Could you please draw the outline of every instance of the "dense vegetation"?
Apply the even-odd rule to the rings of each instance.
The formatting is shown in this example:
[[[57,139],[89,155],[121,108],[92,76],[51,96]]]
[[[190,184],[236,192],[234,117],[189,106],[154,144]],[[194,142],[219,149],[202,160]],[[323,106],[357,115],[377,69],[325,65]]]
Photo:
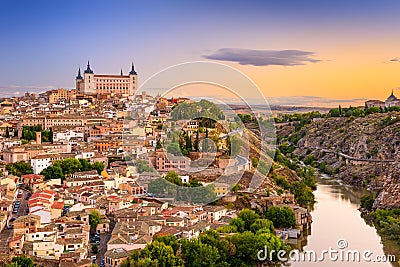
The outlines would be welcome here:
[[[375,199],[374,195],[373,194],[369,194],[360,198],[360,204],[361,208],[363,208],[369,211],[371,211],[372,210]]]
[[[155,171],[153,167],[154,166],[150,166],[149,162],[145,160],[139,159],[135,161],[135,164],[137,173],[149,172],[153,172]]]
[[[35,267],[39,265],[35,265],[33,259],[28,257],[24,255],[20,255],[22,256],[17,256],[13,257],[10,263],[5,264],[6,267]],[[96,264],[94,263],[89,266],[90,267],[100,267]]]
[[[233,234],[222,237],[217,231],[211,230],[207,231],[196,238],[179,240],[174,236],[168,236],[154,237],[154,241],[146,246],[143,250],[134,250],[130,256],[121,265],[121,267],[152,266],[164,267],[171,266],[206,266],[215,267],[244,266],[255,266],[260,263],[257,258],[258,251],[264,249],[267,245],[268,251],[275,250],[288,250],[288,248],[281,239],[274,234],[272,223],[266,219],[260,219],[258,215],[249,210],[244,210],[238,214],[238,219],[232,219],[230,226]],[[225,229],[218,229],[220,233]]]
[[[34,263],[32,259],[25,256],[26,255],[23,255],[19,256],[13,257],[11,263],[6,264],[5,266],[8,267],[35,267]]]
[[[33,170],[31,165],[28,163],[24,161],[20,161],[11,164],[7,164],[6,166],[6,170],[13,175],[20,177],[23,175],[28,174],[33,174]]]
[[[278,185],[284,189],[290,191],[294,196],[296,201],[299,205],[304,207],[308,207],[312,206],[315,202],[313,191],[316,189],[316,185],[315,172],[313,168],[308,166],[309,167],[301,166],[299,161],[296,157],[292,156],[292,159],[288,159],[278,148],[275,155],[275,161],[283,165],[296,172],[296,173],[301,179],[301,181],[296,181],[292,183],[288,182],[285,177],[280,177],[275,174],[272,174],[272,178],[275,182]]]
[[[96,231],[96,229],[98,225],[99,224],[101,219],[101,216],[99,212],[100,211],[94,210],[89,214],[89,223],[91,227],[92,230]]]
[[[168,172],[165,178],[159,178],[150,182],[148,186],[148,193],[156,195],[161,197],[174,198],[178,201],[182,201],[194,203],[208,203],[212,202],[216,200],[216,196],[213,184],[203,186],[196,180],[192,180],[188,183],[183,184],[181,178],[174,172]]]
[[[171,113],[172,120],[186,120],[198,118],[207,118],[212,119],[216,121],[224,118],[224,114],[217,105],[212,102],[204,99],[198,102],[185,102],[181,103],[174,107]]]
[[[285,114],[281,117],[277,117],[273,119],[275,119],[275,123],[281,123],[290,122],[294,126],[296,131],[300,130],[303,126],[308,124],[311,123],[314,118],[320,118],[324,116],[320,112],[316,111],[312,111],[312,112],[305,113]]]
[[[352,117],[350,116],[357,117],[362,117],[375,113],[385,113],[395,111],[400,111],[400,107],[396,106],[390,107],[380,108],[382,107],[373,107],[367,108],[369,107],[360,108],[356,107],[342,108],[340,105],[338,108],[334,108],[330,110],[326,116],[329,117]]]
[[[287,206],[280,207],[276,206],[273,206],[268,208],[265,214],[265,217],[270,220],[271,220],[274,226],[274,227],[281,228],[287,228],[294,227],[296,222],[295,214],[294,213],[292,209]]]
[[[85,159],[68,158],[54,161],[51,166],[48,167],[40,173],[45,176],[45,180],[56,179],[60,178],[63,180],[65,179],[65,175],[72,174],[76,172],[85,171],[96,170],[99,176],[103,170],[105,166],[103,162],[98,162],[98,161],[91,163]]]
[[[376,226],[379,234],[388,239],[395,240],[400,244],[400,209],[396,209],[386,210],[378,209],[378,210],[371,212],[370,215],[373,218],[375,226]]]
[[[51,127],[50,130],[44,130],[42,129],[42,125],[38,124],[40,125],[32,126],[23,126],[22,131],[22,139],[27,140],[36,140],[36,132],[41,132],[41,141],[44,142],[53,142],[53,132]]]

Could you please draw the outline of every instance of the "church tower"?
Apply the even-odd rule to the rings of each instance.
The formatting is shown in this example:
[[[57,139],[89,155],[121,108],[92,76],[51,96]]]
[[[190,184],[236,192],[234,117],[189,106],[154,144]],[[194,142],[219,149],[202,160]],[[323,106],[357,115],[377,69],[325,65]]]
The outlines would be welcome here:
[[[137,72],[135,71],[133,62],[132,61],[131,71],[129,73],[129,80],[130,84],[129,89],[129,95],[134,95],[136,93],[137,89]]]
[[[86,70],[84,72],[84,92],[87,93],[95,94],[96,92],[95,81],[94,77],[94,73],[92,69],[90,67],[90,62],[88,61]]]
[[[83,77],[81,75],[81,71],[79,67],[78,74],[76,77],[76,89],[79,94],[80,94],[84,93],[83,89],[84,91]]]

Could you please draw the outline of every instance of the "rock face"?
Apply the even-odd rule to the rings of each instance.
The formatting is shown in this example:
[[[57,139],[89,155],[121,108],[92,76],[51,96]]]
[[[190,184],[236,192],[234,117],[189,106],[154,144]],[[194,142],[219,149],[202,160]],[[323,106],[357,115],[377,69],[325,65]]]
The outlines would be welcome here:
[[[375,202],[375,206],[380,208],[393,207],[400,207],[400,169],[399,165],[400,159],[400,112],[392,112],[390,113],[372,114],[368,116],[360,118],[330,118],[314,122],[306,126],[300,131],[299,135],[304,136],[297,143],[294,153],[302,159],[309,157],[315,158],[315,166],[322,164],[337,177],[351,184],[364,186],[375,189],[381,189],[380,193]],[[342,153],[356,159],[377,161],[373,162],[350,160],[340,156]],[[385,162],[388,160],[394,160],[394,162]]]
[[[373,208],[400,208],[400,185],[399,180],[396,176],[396,178],[391,175],[385,180],[383,187],[383,188],[375,200]]]

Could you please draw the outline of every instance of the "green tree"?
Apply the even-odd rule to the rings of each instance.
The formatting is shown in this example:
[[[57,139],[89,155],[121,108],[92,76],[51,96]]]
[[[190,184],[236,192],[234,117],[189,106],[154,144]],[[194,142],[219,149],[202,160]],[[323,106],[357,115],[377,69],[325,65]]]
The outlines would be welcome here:
[[[130,256],[125,260],[121,263],[121,267],[142,267],[146,266],[151,267],[151,266],[160,267],[171,267],[169,266],[183,267],[184,265],[182,259],[175,255],[173,249],[169,246],[161,242],[155,241],[146,246],[143,250],[134,250]]]
[[[176,197],[177,191],[177,190],[176,186],[170,183],[165,179],[161,178],[159,178],[150,182],[148,186],[148,193],[154,194],[158,196],[175,197]]]
[[[148,172],[154,172],[154,168],[151,166],[150,166],[148,161],[140,159],[138,159],[135,163],[136,167],[136,171],[139,173]]]
[[[176,236],[172,235],[166,235],[164,236],[154,236],[153,241],[158,241],[158,242],[166,244],[167,246],[171,246],[172,250],[173,249],[175,256],[180,246],[179,242]]]
[[[91,227],[91,229],[96,230],[97,227],[100,221],[101,217],[101,216],[99,212],[100,211],[94,210],[90,213],[89,218],[89,223]]]
[[[253,157],[252,159],[251,157],[251,162],[253,167],[256,168],[257,168],[259,162],[258,158]]]
[[[256,219],[252,225],[250,227],[251,232],[256,233],[261,230],[269,231],[271,233],[275,232],[274,231],[274,226],[273,222],[267,219]]]
[[[363,208],[369,210],[367,211],[371,211],[375,200],[375,198],[373,194],[367,194],[369,195],[362,196],[360,199],[360,206]]]
[[[165,179],[171,183],[176,184],[174,185],[182,186],[182,181],[179,177],[177,173],[173,171],[169,171],[165,177]]]
[[[229,136],[227,139],[227,141],[230,140],[230,146],[229,151],[230,149],[230,155],[233,156],[237,156],[239,153],[242,145],[242,141],[236,136]]]
[[[5,137],[8,138],[10,137],[9,129],[8,125],[6,128]]]
[[[21,177],[22,175],[29,174],[33,174],[33,170],[32,166],[28,163],[24,161],[20,161],[15,163],[6,165],[6,170],[8,170],[13,175]]]
[[[335,108],[331,109],[328,113],[328,116],[333,117],[339,117],[340,115],[339,109]]]
[[[159,138],[156,143],[156,149],[161,149],[162,148],[162,144]]]
[[[105,166],[103,162],[95,161],[95,162],[91,164],[91,169],[95,169],[99,175],[100,175],[103,170],[104,170]]]
[[[97,254],[99,252],[99,248],[97,244],[93,244],[91,248],[92,252],[92,253]]]
[[[182,239],[181,242],[181,246],[182,256],[186,266],[190,267],[205,266],[203,267],[210,266],[217,266],[216,264],[220,256],[217,248],[207,244],[203,244],[199,239],[190,239],[192,240]]]
[[[188,152],[192,151],[192,145],[191,136],[190,138],[187,132],[186,132],[184,136],[186,147],[186,149]]]
[[[7,264],[6,267],[35,267],[33,259],[25,256],[26,255],[22,255],[20,256],[13,257],[10,265]]]
[[[300,182],[296,181],[297,182],[293,182],[290,188],[290,192],[294,195],[296,201],[299,205],[303,207],[307,207],[312,206],[315,202],[314,195],[312,189],[305,184],[304,182]]]
[[[266,213],[266,218],[272,221],[274,226],[275,227],[280,228],[284,227],[287,228],[295,226],[296,221],[295,216],[295,215],[292,209],[287,206],[280,207],[276,206],[271,206],[273,207],[269,207]]]
[[[57,179],[61,178],[63,181],[65,177],[61,168],[61,167],[52,165],[43,170],[40,174],[44,175],[45,177],[44,179],[46,180]]]
[[[207,152],[209,147],[208,143],[209,133],[208,129],[206,127],[206,132],[205,139],[203,139],[202,144],[202,150],[203,152]]]
[[[182,155],[186,155],[184,156],[188,155],[188,151],[186,149],[185,141],[184,137],[179,137],[179,146],[180,150],[179,150]]]
[[[194,118],[207,118],[204,121],[214,120],[215,121],[222,119],[225,117],[223,113],[217,105],[212,102],[204,99],[198,102],[187,103],[187,102],[180,103],[174,107],[171,113],[172,120],[182,120],[180,119],[190,120]]]
[[[194,149],[195,151],[199,151],[200,147],[199,149],[199,131],[196,131],[196,135],[194,143]]]
[[[233,266],[253,266],[259,262],[257,255],[259,250],[264,250],[266,246],[268,251],[272,251],[287,250],[286,246],[281,239],[274,234],[269,232],[257,232],[256,234],[249,231],[235,234],[227,239],[234,244],[235,248],[235,253],[232,258],[236,264]],[[233,264],[232,260],[230,263]],[[277,260],[276,258],[273,260]]]
[[[92,168],[89,162],[88,161],[88,160],[81,158],[79,159],[78,159],[81,165],[81,166],[80,170],[83,171],[88,171],[92,170]]]
[[[79,160],[75,158],[66,158],[68,159],[54,161],[52,165],[60,167],[63,171],[63,175],[70,174],[80,171],[82,166]]]
[[[230,228],[236,232],[244,232],[245,230],[245,222],[240,218],[232,218],[229,222],[229,226],[231,226],[234,228]]]
[[[261,174],[266,175],[267,175],[269,171],[269,167],[266,163],[265,161],[261,160],[260,160],[257,165],[257,169]]]
[[[259,215],[254,212],[254,211],[247,209],[243,209],[242,211],[238,213],[237,217],[244,221],[244,229],[245,231],[249,231],[252,224],[258,219],[259,219]]]
[[[170,143],[167,147],[167,152],[176,156],[180,156],[182,155],[180,147],[178,143]]]

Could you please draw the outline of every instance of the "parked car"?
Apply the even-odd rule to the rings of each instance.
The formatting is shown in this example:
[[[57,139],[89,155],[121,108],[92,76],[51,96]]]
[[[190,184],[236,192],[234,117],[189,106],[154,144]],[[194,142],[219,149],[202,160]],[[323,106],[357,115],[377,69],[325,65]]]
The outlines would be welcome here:
[[[93,244],[97,244],[97,246],[100,242],[100,238],[97,238],[95,237],[93,238],[89,241]]]

